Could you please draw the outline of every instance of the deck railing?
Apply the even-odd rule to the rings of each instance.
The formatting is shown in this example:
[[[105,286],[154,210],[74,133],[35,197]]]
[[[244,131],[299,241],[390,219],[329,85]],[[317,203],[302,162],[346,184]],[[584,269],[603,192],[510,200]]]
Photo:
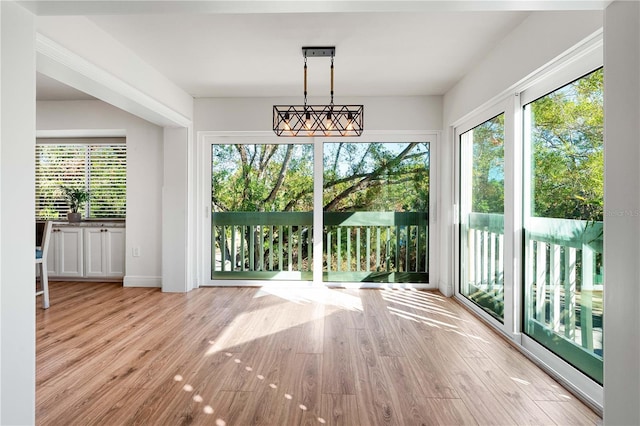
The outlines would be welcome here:
[[[357,212],[347,213],[325,212],[323,232],[324,247],[323,260],[324,280],[331,281],[427,282],[429,257],[428,244],[428,213],[398,212]],[[212,240],[214,244],[212,278],[241,279],[253,278],[260,279],[312,279],[313,212],[215,212],[212,218]]]
[[[429,248],[428,214],[424,212],[360,212],[350,213],[324,212],[324,275],[326,281],[349,281],[358,282],[365,281],[388,282],[428,282]]]
[[[484,291],[502,293],[504,282],[504,216],[499,214],[470,213],[469,217],[468,242],[470,263],[469,267],[468,280],[474,286]]]
[[[603,226],[601,222],[533,217],[526,220],[525,227],[525,301],[525,326],[529,334],[597,380],[602,381],[602,312],[603,276],[602,272],[603,238]],[[485,295],[495,304],[502,301],[504,284],[503,275],[504,220],[502,215],[471,213],[467,232],[468,258],[467,284]]]
[[[213,278],[245,279],[249,278],[262,279],[272,278],[285,279],[311,279],[312,257],[313,214],[309,212],[215,212],[212,216],[212,237],[214,243],[212,274]]]

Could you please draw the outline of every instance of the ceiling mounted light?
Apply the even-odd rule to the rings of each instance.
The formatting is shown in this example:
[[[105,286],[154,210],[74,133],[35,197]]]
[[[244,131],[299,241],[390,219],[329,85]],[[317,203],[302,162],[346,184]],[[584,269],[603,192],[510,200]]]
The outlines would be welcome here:
[[[334,65],[335,47],[303,47],[302,51],[304,59],[304,105],[273,105],[273,129],[277,136],[359,136],[363,133],[363,117],[364,109],[363,105],[334,105]],[[307,105],[307,57],[328,57],[331,56],[331,89],[330,93],[331,99],[329,105]]]

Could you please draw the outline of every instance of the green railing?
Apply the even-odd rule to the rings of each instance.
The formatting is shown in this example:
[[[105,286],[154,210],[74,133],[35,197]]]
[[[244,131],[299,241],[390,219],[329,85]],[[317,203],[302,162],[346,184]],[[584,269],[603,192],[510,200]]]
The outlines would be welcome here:
[[[504,216],[500,214],[476,213],[469,213],[468,226],[466,237],[466,252],[464,253],[466,265],[466,275],[463,281],[462,293],[468,297],[496,318],[502,322],[504,314]]]
[[[212,216],[212,237],[213,241],[212,278],[243,279],[263,279],[308,280],[312,278],[312,258],[313,212],[215,212]]]
[[[600,383],[602,379],[603,338],[602,334],[603,304],[603,222],[533,217],[525,220],[525,329],[526,333]],[[468,257],[466,275],[463,282],[467,287],[469,297],[484,308],[497,314],[502,314],[504,292],[503,267],[504,217],[498,214],[470,213],[466,233]]]
[[[325,212],[323,232],[323,275],[325,281],[428,282],[428,217],[426,213],[365,212],[343,213]],[[212,215],[212,239],[214,249],[212,253],[212,279],[265,279],[312,280],[313,212],[217,212]]]
[[[525,314],[525,325],[527,333],[554,352],[564,358],[598,382],[602,384],[603,350],[602,320],[603,316],[603,222],[542,218],[529,218],[525,224],[525,280],[529,285],[525,286],[526,309]]]
[[[324,281],[379,282],[406,282],[423,283],[428,282],[428,269],[429,259],[428,240],[429,236],[428,223],[428,214],[423,212],[368,212],[340,213],[324,212]]]

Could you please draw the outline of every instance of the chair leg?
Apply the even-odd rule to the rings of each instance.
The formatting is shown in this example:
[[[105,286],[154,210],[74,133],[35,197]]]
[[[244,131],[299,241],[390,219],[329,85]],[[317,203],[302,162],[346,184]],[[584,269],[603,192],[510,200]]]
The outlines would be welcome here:
[[[45,261],[40,264],[41,270],[41,282],[43,294],[43,309],[48,309],[50,305],[49,300],[48,277],[47,266]]]

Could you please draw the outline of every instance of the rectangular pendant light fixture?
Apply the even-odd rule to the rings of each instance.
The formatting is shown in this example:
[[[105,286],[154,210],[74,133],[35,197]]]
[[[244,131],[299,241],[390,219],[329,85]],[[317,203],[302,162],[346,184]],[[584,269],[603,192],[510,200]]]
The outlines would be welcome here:
[[[360,136],[364,129],[363,121],[364,111],[364,105],[335,105],[333,101],[333,61],[335,54],[335,47],[302,47],[304,59],[304,105],[273,105],[273,129],[276,135],[285,137],[308,136],[342,137],[347,136]],[[307,105],[307,60],[309,56],[318,57],[331,57],[331,102],[326,105]]]

